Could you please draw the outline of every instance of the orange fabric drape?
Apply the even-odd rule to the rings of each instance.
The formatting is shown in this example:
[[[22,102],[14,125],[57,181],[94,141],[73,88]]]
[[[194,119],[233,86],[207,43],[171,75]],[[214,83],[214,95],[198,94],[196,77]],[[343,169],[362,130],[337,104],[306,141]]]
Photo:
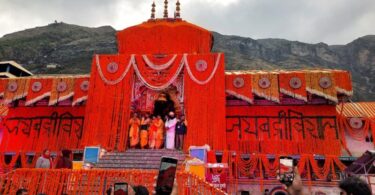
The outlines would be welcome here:
[[[321,167],[318,166],[317,160],[315,160],[313,155],[309,154],[308,155],[304,154],[302,154],[298,164],[298,168],[300,173],[308,173],[308,179],[311,181],[312,178],[311,173],[315,173],[313,174],[319,179],[327,179],[328,175],[331,174],[333,178],[336,178],[336,171],[335,167],[337,167],[341,172],[345,170],[346,166],[341,162],[337,156],[325,156],[324,165]]]
[[[226,93],[234,96],[242,100],[252,103],[254,98],[252,92],[252,81],[251,74],[244,74],[233,72],[229,72],[231,73],[226,73],[225,77],[226,81],[225,87],[226,91]]]
[[[136,70],[135,72],[139,78],[143,81],[145,85],[153,89],[163,89],[167,87],[176,79],[180,72],[182,67],[181,65],[182,55],[169,55],[163,58],[158,58],[150,56],[146,57],[152,65],[151,64],[151,68],[142,55],[136,55]],[[164,67],[166,68],[158,69],[162,66],[160,64],[168,65],[168,61],[172,61],[171,65]]]
[[[279,92],[278,73],[276,72],[254,72],[252,76],[252,89],[253,93],[268,100],[276,102],[280,102]],[[261,87],[262,80],[266,79],[266,82],[270,82],[269,83],[268,87]]]
[[[57,103],[68,99],[74,96],[74,77],[62,77],[60,78],[54,78],[52,83],[52,87],[49,103],[50,107],[52,105],[58,104]],[[61,84],[64,86],[59,89],[58,89]]]
[[[96,194],[100,194],[110,188],[115,182],[126,182],[131,186],[141,185],[147,188],[150,193],[154,190],[153,185],[155,182],[156,171],[151,170],[80,170],[58,169],[34,169],[24,168],[22,169],[18,169],[5,175],[1,175],[0,182],[1,186],[0,189],[3,194],[14,194],[20,188],[24,188],[28,190],[29,194],[37,194],[41,193],[50,194],[81,194],[85,195]],[[184,195],[197,194],[201,193],[206,194],[224,195],[226,193],[212,186],[211,185],[197,176],[189,173],[177,171],[176,176],[176,182],[178,185],[178,195]]]
[[[338,102],[336,87],[335,89],[336,84],[332,73],[328,71],[308,71],[310,72],[306,72],[305,76],[306,82],[306,90],[310,93],[330,100],[334,102]],[[326,87],[328,88],[323,88],[321,85],[321,79],[323,78],[328,78],[330,83],[330,85]]]
[[[349,71],[335,70],[333,70],[333,76],[335,80],[336,88],[337,92],[348,96],[352,96],[353,95],[352,80],[351,75]]]
[[[52,78],[33,78],[30,80],[30,84],[27,97],[26,100],[26,105],[31,105],[38,101],[51,95],[52,85]]]
[[[214,149],[223,149],[226,147],[225,124],[225,86],[224,63],[224,55],[219,58],[220,54],[209,54],[205,55],[189,55],[187,59],[189,66],[185,68],[185,84],[184,88],[185,96],[185,103],[186,115],[189,125],[184,144],[185,151],[190,145],[203,145],[208,144]],[[196,65],[198,60],[204,60],[208,63],[205,71],[198,71]],[[212,74],[213,78],[209,78]],[[190,74],[188,68],[190,68]]]
[[[0,78],[0,97],[4,97],[4,96],[6,89],[7,79],[4,79]]]
[[[128,55],[101,55],[94,58],[92,66],[92,71],[90,79],[89,98],[86,105],[85,125],[84,126],[85,132],[83,140],[83,145],[100,145],[108,150],[112,150],[116,149],[121,151],[125,150],[128,137],[128,126],[130,111],[132,86],[133,84],[133,69],[129,69],[126,73],[129,62],[132,57]],[[118,64],[118,70],[112,73],[107,71],[107,67],[110,63],[114,63]]]
[[[298,154],[303,153],[329,155],[341,155],[339,128],[336,124],[336,110],[335,106],[323,105],[315,105],[313,106],[232,106],[226,108],[227,117],[226,121],[227,125],[226,135],[228,148],[232,150],[236,150],[247,153],[285,154]]]
[[[279,78],[280,92],[284,94],[300,100],[302,100],[307,102],[307,97],[306,86],[305,73],[303,72],[292,71],[290,72],[280,72],[279,74]],[[298,83],[298,82],[300,82],[300,87]]]
[[[74,93],[72,105],[75,106],[80,103],[87,100],[88,96],[88,92],[89,84],[90,77],[88,76],[84,76],[86,77],[81,77],[75,78],[74,85]]]
[[[185,21],[175,21],[173,22],[162,20],[152,21],[128,28],[117,33],[118,46],[120,54],[128,54],[132,53],[141,54],[159,54],[182,53],[209,53],[212,47],[213,41],[211,32],[207,30]]]
[[[237,155],[237,160],[236,162],[239,173],[241,177],[256,177],[260,179],[261,185],[264,180],[265,176],[273,178],[276,178],[279,167],[279,156],[277,156],[273,159],[269,159],[266,154],[242,154]],[[310,154],[302,154],[298,162],[297,166],[300,174],[307,177],[311,185],[312,173],[319,179],[327,179],[330,173],[334,179],[337,173],[336,166],[340,172],[344,171],[346,167],[339,159],[337,156],[325,156],[324,164],[321,168],[318,164],[318,161],[314,159],[314,156]]]
[[[11,103],[13,101],[18,100],[23,98],[27,95],[28,91],[29,83],[30,79],[26,78],[11,78],[13,79],[8,79],[8,81],[6,87],[6,91],[4,97],[4,103],[7,104]],[[11,85],[16,89],[9,89],[12,87],[8,87]]]

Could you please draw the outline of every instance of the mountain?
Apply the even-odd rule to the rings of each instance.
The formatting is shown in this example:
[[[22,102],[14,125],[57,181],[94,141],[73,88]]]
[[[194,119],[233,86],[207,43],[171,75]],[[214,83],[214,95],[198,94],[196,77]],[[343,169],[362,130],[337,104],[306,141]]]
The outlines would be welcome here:
[[[216,52],[224,52],[226,56],[226,65],[228,70],[249,69],[262,69],[266,70],[279,69],[322,68],[327,68],[342,69],[351,71],[353,79],[354,93],[354,100],[359,101],[375,101],[375,49],[375,35],[370,35],[361,37],[346,45],[328,45],[324,43],[310,44],[296,41],[292,41],[281,39],[258,39],[258,40],[236,36],[228,36],[213,32],[214,36],[214,46],[213,50]],[[26,30],[6,35],[0,38],[0,61],[7,60],[14,60],[21,64],[32,72],[38,74],[68,74],[89,73],[93,54],[98,53],[117,53],[116,37],[115,36],[116,30],[109,26],[105,26],[97,28],[91,28],[63,23],[53,23],[46,26]],[[45,66],[49,64],[56,64],[58,68],[50,69]]]

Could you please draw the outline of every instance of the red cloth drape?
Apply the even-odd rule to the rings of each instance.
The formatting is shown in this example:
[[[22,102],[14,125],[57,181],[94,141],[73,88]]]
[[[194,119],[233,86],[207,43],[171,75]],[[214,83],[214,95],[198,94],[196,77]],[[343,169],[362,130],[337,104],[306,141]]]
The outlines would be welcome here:
[[[68,107],[14,107],[10,108],[7,116],[1,123],[1,127],[3,130],[3,139],[0,145],[0,151],[43,151],[44,149],[48,149],[52,151],[57,151],[66,148],[75,149],[79,149],[81,139],[83,132],[83,124],[85,107]]]
[[[51,95],[52,85],[52,78],[34,78],[30,80],[30,85],[28,90],[28,94],[26,98],[26,105],[31,105],[38,101],[42,100],[42,99],[47,97]]]
[[[117,33],[119,53],[122,54],[152,54],[189,53],[209,53],[211,50],[213,41],[211,32],[207,30],[185,21],[172,21],[161,20],[157,21],[150,21],[136,26],[130,27]]]
[[[227,94],[232,95],[242,100],[246,101],[250,103],[253,103],[253,99],[254,99],[252,91],[252,79],[251,74],[241,73],[231,72],[227,72],[225,76],[226,82],[225,86],[226,92]]]
[[[92,71],[90,79],[89,98],[86,105],[85,126],[84,124],[85,134],[83,140],[83,145],[100,145],[108,150],[112,150],[116,149],[120,151],[125,150],[128,136],[128,127],[131,99],[131,95],[133,80],[133,68],[127,69],[132,56],[126,55],[101,55],[94,58],[92,66]],[[118,66],[118,70],[110,72],[106,67],[111,63],[116,63]]]
[[[227,143],[229,148],[238,150],[247,153],[253,153],[278,154],[285,155],[305,153],[306,154],[341,155],[339,128],[336,124],[336,113],[335,106],[323,105],[315,105],[313,106],[239,106],[227,107],[227,130],[226,134],[228,138]]]
[[[306,86],[305,73],[303,72],[296,71],[292,71],[290,72],[280,72],[279,75],[279,82],[280,92],[282,93],[290,96],[297,99],[306,101],[307,103],[307,95]]]
[[[86,100],[87,100],[88,96],[89,83],[90,77],[88,76],[83,76],[85,77],[81,77],[75,78],[74,87],[74,93],[72,105],[74,106]]]
[[[185,149],[191,145],[201,145],[208,144],[214,149],[223,149],[226,147],[225,124],[225,86],[224,63],[224,57],[222,54],[215,71],[216,60],[218,60],[219,55],[209,54],[205,55],[189,55],[187,59],[189,66],[185,68],[185,103],[186,115],[188,123],[188,129],[185,141]],[[207,69],[202,72],[198,71],[197,66],[197,61],[202,60],[207,61]],[[208,81],[211,74],[215,74],[208,83],[204,84],[204,81]],[[189,74],[189,67],[192,75]]]

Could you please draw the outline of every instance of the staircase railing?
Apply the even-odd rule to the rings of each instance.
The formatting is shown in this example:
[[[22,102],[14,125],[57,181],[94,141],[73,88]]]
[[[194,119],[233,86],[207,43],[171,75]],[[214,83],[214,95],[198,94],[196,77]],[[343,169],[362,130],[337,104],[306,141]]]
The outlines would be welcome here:
[[[158,171],[150,170],[59,170],[37,169],[18,169],[0,177],[0,194],[14,194],[18,189],[23,188],[28,190],[30,194],[36,194],[40,193],[51,194],[67,194],[71,195],[78,194],[82,195],[87,194],[106,194],[106,190],[110,188],[115,182],[126,182],[131,185],[142,185],[149,189],[150,194],[153,190],[153,186],[155,182],[155,177]],[[220,195],[226,193],[215,188],[210,184],[196,176],[186,172],[178,171],[176,178],[179,195],[190,194]]]

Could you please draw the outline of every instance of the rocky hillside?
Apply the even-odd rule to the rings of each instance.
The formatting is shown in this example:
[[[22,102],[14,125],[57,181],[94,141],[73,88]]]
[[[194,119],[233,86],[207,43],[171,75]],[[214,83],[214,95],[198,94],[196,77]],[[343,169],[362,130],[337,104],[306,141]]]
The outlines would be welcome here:
[[[358,101],[375,101],[375,55],[375,35],[361,37],[346,45],[328,45],[324,43],[313,44],[309,44],[296,41],[291,41],[280,39],[260,39],[256,40],[237,36],[228,36],[214,33],[215,41],[214,50],[226,53],[226,61],[227,69],[286,69],[309,68],[332,68],[350,70],[353,76],[353,82],[355,89],[355,95],[354,99]],[[90,28],[62,23],[54,23],[47,26],[27,30],[6,35],[0,39],[0,61],[7,60],[14,60],[22,64],[28,69],[34,73],[65,73],[69,74],[82,73],[88,73],[90,69],[92,54],[97,53],[116,53],[117,49],[115,36],[116,30],[109,26],[95,28]],[[57,64],[57,69],[46,69],[47,64]]]

